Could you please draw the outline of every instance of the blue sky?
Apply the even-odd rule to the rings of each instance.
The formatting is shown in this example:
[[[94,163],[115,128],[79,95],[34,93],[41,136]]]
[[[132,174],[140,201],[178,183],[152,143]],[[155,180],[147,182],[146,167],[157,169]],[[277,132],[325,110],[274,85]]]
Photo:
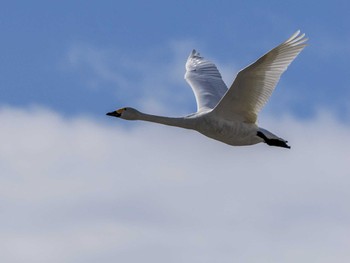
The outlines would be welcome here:
[[[207,1],[198,2],[130,1],[119,2],[111,1],[62,1],[58,2],[36,1],[12,1],[5,4],[1,11],[2,48],[4,52],[1,67],[3,73],[1,78],[2,88],[1,104],[19,106],[38,104],[69,115],[83,112],[96,116],[108,105],[115,107],[117,103],[134,103],[134,99],[141,99],[142,82],[145,76],[157,73],[164,75],[163,69],[178,71],[179,82],[165,85],[154,76],[152,91],[152,97],[164,104],[193,110],[194,101],[187,85],[183,80],[184,64],[188,54],[193,47],[220,66],[225,65],[231,72],[227,76],[227,82],[231,82],[236,72],[276,45],[283,41],[299,28],[310,38],[309,45],[284,76],[268,109],[291,112],[300,116],[308,116],[321,106],[341,113],[348,112],[347,99],[349,95],[349,76],[347,72],[349,57],[349,35],[348,30],[349,18],[346,14],[348,5],[346,1],[299,2],[291,1],[278,1],[260,2],[254,1],[240,2],[222,1],[217,4]],[[83,56],[78,64],[73,67],[69,64],[68,56],[71,51],[79,48],[92,50],[110,72],[123,78],[136,80],[127,82],[131,87],[97,75]],[[159,97],[164,92],[172,93],[181,98],[172,103]],[[148,71],[126,64],[131,62],[135,63],[140,62]],[[289,101],[281,105],[277,104],[280,99]],[[88,82],[95,82],[94,88],[89,87]],[[175,55],[178,63],[174,65]]]
[[[307,263],[348,263],[350,259],[350,178],[349,174],[350,150],[350,77],[348,72],[350,58],[349,1],[36,1],[2,1],[0,12],[1,51],[0,70],[0,257],[3,262],[20,263],[48,262],[53,263],[141,262],[164,263],[192,262]],[[196,110],[195,100],[190,88],[183,78],[187,56],[194,47],[205,57],[215,62],[229,86],[237,71],[289,37],[299,29],[309,37],[309,44],[285,72],[270,100],[259,116],[259,125],[288,140],[293,149],[289,150],[260,144],[249,147],[232,147],[209,139],[194,132],[142,122],[129,122],[105,116],[106,112],[125,106],[160,115],[186,115]]]

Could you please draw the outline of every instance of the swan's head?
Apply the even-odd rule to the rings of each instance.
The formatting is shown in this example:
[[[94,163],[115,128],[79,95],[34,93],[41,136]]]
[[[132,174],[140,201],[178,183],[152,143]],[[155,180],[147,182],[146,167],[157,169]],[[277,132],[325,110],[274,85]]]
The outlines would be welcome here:
[[[127,107],[126,108],[122,108],[112,112],[108,112],[106,115],[120,118],[128,120],[135,120],[139,119],[140,112],[133,108]]]

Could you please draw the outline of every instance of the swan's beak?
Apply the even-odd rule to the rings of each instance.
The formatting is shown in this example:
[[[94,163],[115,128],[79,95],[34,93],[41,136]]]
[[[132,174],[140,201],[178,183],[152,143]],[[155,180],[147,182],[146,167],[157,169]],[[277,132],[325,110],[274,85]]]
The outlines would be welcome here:
[[[107,116],[120,117],[121,115],[122,114],[117,111],[112,111],[114,112],[110,112],[106,113]]]

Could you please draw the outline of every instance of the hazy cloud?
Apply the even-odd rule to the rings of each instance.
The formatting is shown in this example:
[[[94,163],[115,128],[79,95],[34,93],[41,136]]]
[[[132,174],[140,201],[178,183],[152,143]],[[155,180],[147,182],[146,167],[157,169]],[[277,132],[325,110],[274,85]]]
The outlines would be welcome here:
[[[117,49],[113,49],[93,46],[85,44],[78,44],[71,46],[66,56],[66,65],[72,70],[80,74],[81,80],[87,83],[90,87],[95,89],[107,88],[111,90],[111,94],[115,94],[116,98],[127,103],[133,103],[142,109],[147,105],[149,110],[156,112],[161,111],[167,114],[188,114],[196,110],[194,105],[195,99],[190,87],[184,79],[186,60],[191,51],[195,48],[200,51],[203,56],[216,63],[224,79],[228,86],[231,84],[238,70],[232,65],[227,65],[219,61],[203,48],[203,53],[199,44],[192,40],[178,40],[169,42],[169,43],[154,50],[144,50],[141,55],[139,52],[125,54]]]
[[[0,165],[1,183],[0,254],[3,262],[141,262],[282,262],[348,262],[350,258],[349,247],[350,236],[349,177],[348,165],[350,158],[349,127],[338,122],[330,114],[320,113],[315,120],[300,121],[287,116],[278,119],[266,118],[261,120],[263,126],[289,140],[292,146],[291,150],[272,148],[262,144],[250,147],[231,147],[206,138],[194,132],[139,122],[125,127],[121,120],[108,119],[109,123],[84,117],[67,119],[52,111],[41,108],[1,108],[0,113]]]

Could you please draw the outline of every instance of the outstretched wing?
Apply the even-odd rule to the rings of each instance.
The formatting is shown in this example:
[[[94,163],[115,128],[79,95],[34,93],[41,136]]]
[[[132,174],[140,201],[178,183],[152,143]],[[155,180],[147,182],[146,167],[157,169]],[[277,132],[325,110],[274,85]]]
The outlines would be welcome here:
[[[250,123],[255,123],[257,119],[257,114],[267,102],[282,74],[302,50],[306,45],[307,38],[304,38],[305,34],[300,35],[300,31],[298,31],[286,41],[270,51],[260,58],[255,62],[239,72],[230,88],[213,111],[221,117],[228,120],[238,120]]]
[[[195,95],[197,104],[197,111],[201,111],[209,109],[213,109],[221,99],[227,91],[227,86],[223,81],[221,75],[218,70],[216,66],[211,62],[201,57],[199,53],[193,50],[189,56],[186,65],[186,69],[185,78],[191,87]]]

